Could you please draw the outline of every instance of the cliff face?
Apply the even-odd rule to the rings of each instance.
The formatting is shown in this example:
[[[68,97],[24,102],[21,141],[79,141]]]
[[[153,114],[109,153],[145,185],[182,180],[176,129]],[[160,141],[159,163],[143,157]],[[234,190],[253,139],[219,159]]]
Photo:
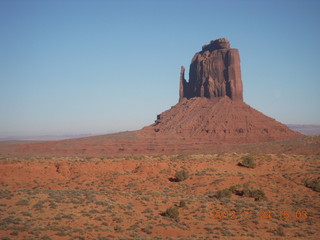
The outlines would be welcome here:
[[[158,115],[154,124],[144,129],[154,132],[155,136],[168,137],[180,136],[187,139],[191,138],[195,138],[216,143],[248,143],[263,142],[296,138],[301,137],[301,134],[291,130],[286,126],[252,108],[243,101],[243,89],[241,77],[240,60],[239,53],[237,49],[230,48],[230,42],[225,38],[221,38],[210,42],[208,45],[204,45],[201,51],[196,53],[191,62],[189,74],[189,81],[187,82],[185,78],[185,68],[181,66],[180,80],[179,103],[174,106],[170,109]]]
[[[195,97],[217,98],[218,97],[228,96],[232,100],[238,100],[243,101],[243,89],[242,85],[239,53],[237,49],[230,48],[230,43],[226,38],[222,38],[210,42],[209,44],[202,47],[202,51],[196,53],[191,62],[189,74],[189,82],[187,82],[184,76],[185,74],[185,69],[182,65],[180,75],[180,91],[179,102],[184,98],[189,99]]]

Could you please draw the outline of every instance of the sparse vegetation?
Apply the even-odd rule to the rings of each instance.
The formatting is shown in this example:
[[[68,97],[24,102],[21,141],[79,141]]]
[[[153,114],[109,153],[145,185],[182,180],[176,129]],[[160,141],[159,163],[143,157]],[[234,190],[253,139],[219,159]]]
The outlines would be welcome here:
[[[232,194],[232,191],[229,189],[225,189],[217,191],[216,196],[216,198],[220,199],[225,198],[230,198]]]
[[[276,229],[272,229],[267,231],[270,232],[274,234],[276,236],[285,236],[285,234],[284,229],[280,226],[279,225]]]
[[[182,170],[177,172],[176,171],[175,178],[177,182],[178,182],[186,180],[189,176],[189,174],[186,170]]]
[[[186,207],[186,202],[183,200],[182,199],[179,203],[179,207],[184,208],[182,207]]]
[[[249,197],[251,197],[255,199],[255,201],[264,200],[266,199],[266,196],[263,190],[261,189],[250,189],[246,186],[241,190],[236,190],[235,193],[240,196]]]
[[[255,189],[253,190],[249,190],[249,193],[250,197],[254,198],[256,202],[257,201],[261,200],[266,199],[266,196],[263,190],[261,189]]]
[[[303,181],[305,182],[305,186],[312,189],[313,191],[320,192],[320,179],[311,179]]]
[[[148,234],[151,234],[152,232],[152,230],[153,226],[149,225],[145,226],[147,227],[142,228],[142,231]]]
[[[241,196],[247,197],[251,197],[255,199],[255,201],[263,200],[266,199],[266,196],[263,190],[261,189],[250,189],[246,187],[241,190],[237,190],[239,186],[231,186],[231,187],[221,190],[217,191],[215,197],[218,199],[229,198],[234,194]]]
[[[16,201],[16,205],[20,205],[25,206],[29,205],[29,200],[25,199],[23,199],[19,200],[17,203]]]
[[[174,219],[177,219],[179,216],[179,211],[177,207],[170,207],[165,211],[164,215]]]
[[[181,161],[172,161],[170,156],[144,156],[135,160],[129,157],[80,158],[66,159],[69,169],[68,178],[57,178],[48,171],[48,176],[31,176],[29,181],[21,183],[18,177],[14,182],[10,178],[2,179],[0,194],[0,229],[9,239],[53,239],[58,238],[75,239],[183,239],[193,240],[226,238],[234,236],[256,238],[261,234],[268,239],[284,236],[288,238],[317,238],[318,230],[317,225],[319,218],[317,204],[320,197],[310,189],[316,189],[319,164],[319,156],[290,156],[283,158],[279,155],[272,155],[269,161],[263,162],[266,156],[256,154],[252,156],[264,167],[262,173],[235,166],[245,155],[232,153],[216,155],[185,155]],[[172,169],[188,171],[190,175],[187,181],[178,183],[171,183],[176,180]],[[56,161],[63,165],[63,161],[58,157],[54,159],[39,160],[44,165],[40,168],[50,170],[45,161],[49,161],[53,167]],[[282,213],[288,211],[291,216],[290,223]],[[309,188],[304,187],[294,188],[299,181]],[[180,236],[172,234],[171,229],[176,229]],[[21,160],[14,160],[13,165],[17,162],[24,167]],[[263,210],[264,220],[259,219]],[[232,224],[240,227],[235,229]],[[269,192],[270,199],[266,198]],[[85,167],[85,171],[79,170]],[[264,225],[268,220],[268,226]]]
[[[254,160],[253,156],[249,155],[248,156],[244,156],[242,159],[242,161],[237,165],[249,168],[253,168],[252,169],[256,167],[255,158]]]

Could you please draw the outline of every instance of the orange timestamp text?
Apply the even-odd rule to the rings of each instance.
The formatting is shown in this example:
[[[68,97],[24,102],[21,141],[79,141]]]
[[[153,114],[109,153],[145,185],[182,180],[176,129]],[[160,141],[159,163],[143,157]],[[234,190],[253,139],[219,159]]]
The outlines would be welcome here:
[[[275,218],[285,220],[303,220],[308,219],[308,212],[305,210],[299,210],[295,211],[283,210],[274,211],[266,210],[255,211],[249,210],[244,210],[240,212],[238,212],[234,210],[228,210],[224,211],[218,210],[214,210],[211,212],[213,220],[214,219],[251,219],[256,218],[262,220],[266,220]]]

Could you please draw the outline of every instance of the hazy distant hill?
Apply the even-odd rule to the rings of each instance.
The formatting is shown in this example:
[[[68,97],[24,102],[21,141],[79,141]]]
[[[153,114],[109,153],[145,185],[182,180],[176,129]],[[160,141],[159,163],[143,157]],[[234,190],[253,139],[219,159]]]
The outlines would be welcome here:
[[[90,134],[92,133],[84,134],[76,134],[56,135],[44,135],[36,136],[38,135],[32,136],[16,136],[0,137],[0,144],[3,144],[3,142],[10,143],[15,143],[32,142],[51,141],[58,141],[62,140],[80,138],[89,137],[107,134],[115,133],[121,131],[111,130],[110,131],[102,132],[99,134]]]
[[[310,125],[294,124],[287,124],[288,127],[293,130],[301,133],[307,135],[313,135],[320,134],[320,125]]]
[[[78,134],[76,135],[52,135],[34,136],[18,136],[6,137],[0,138],[0,142],[7,141],[5,142],[10,141],[14,142],[17,141],[21,142],[36,141],[55,141],[67,139],[78,138],[94,136],[93,134]]]
[[[57,141],[67,139],[77,138],[88,137],[98,135],[102,135],[100,134],[80,134],[76,135],[47,135],[41,136],[17,137],[19,136],[13,137],[6,137],[0,138],[0,144],[5,142],[7,144],[11,142],[13,143],[17,143],[45,141]],[[307,135],[315,135],[320,134],[320,125],[313,125],[293,124],[286,124],[290,129],[301,133]],[[115,131],[110,131],[106,133],[113,133],[117,131]]]

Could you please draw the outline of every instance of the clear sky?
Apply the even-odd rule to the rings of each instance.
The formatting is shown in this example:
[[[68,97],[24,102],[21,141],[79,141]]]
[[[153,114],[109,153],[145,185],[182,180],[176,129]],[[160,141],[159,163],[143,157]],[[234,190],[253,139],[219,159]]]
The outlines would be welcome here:
[[[102,134],[111,131],[134,130],[153,123],[157,115],[177,103],[178,95],[180,66],[184,65],[188,68],[194,53],[201,50],[201,46],[216,38],[225,37],[229,39],[232,47],[238,48],[240,52],[245,102],[269,116],[284,123],[307,124],[320,124],[320,0],[241,0],[219,1],[211,0],[169,0],[149,1],[119,0],[99,1],[59,0],[55,1],[43,0],[0,0],[0,137],[87,133]]]

